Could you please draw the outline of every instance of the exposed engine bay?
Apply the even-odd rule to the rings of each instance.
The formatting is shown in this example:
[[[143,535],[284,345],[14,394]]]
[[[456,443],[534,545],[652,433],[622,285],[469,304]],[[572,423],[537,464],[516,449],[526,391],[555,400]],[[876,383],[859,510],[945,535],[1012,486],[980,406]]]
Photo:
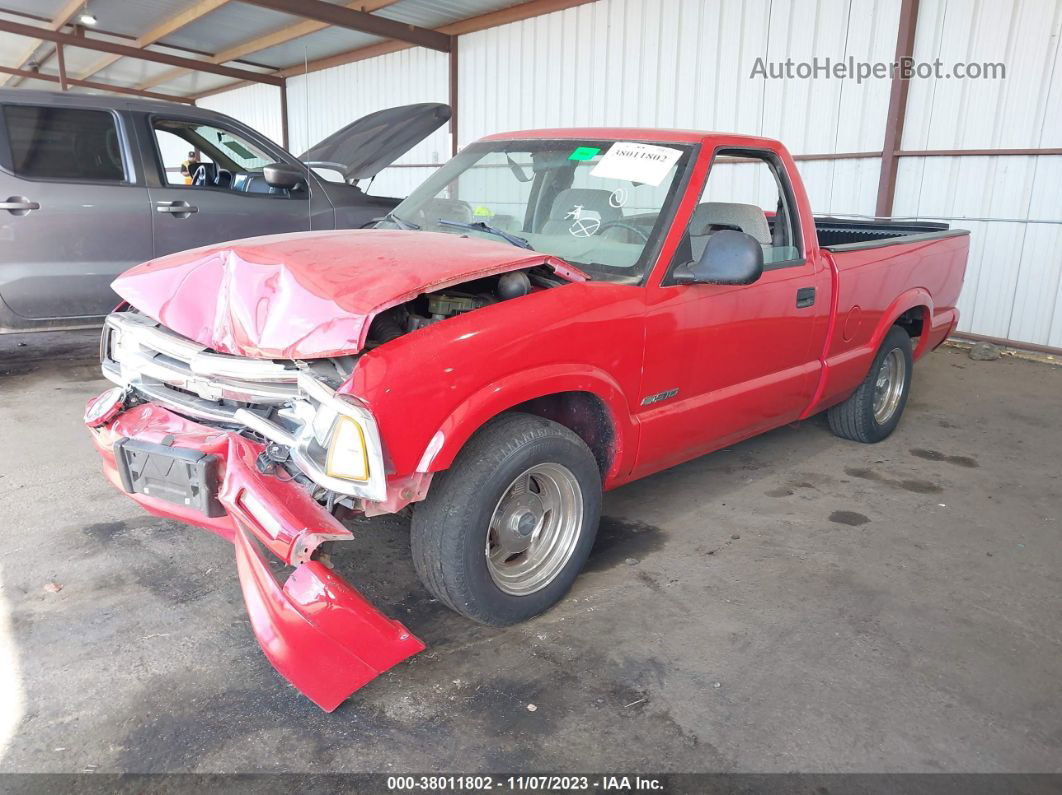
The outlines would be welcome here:
[[[382,312],[374,318],[370,326],[365,349],[371,349],[411,332],[421,329],[443,320],[497,303],[526,295],[534,291],[559,286],[568,282],[554,275],[549,267],[540,266],[523,270],[518,270],[467,282],[435,292],[424,293],[409,301]]]

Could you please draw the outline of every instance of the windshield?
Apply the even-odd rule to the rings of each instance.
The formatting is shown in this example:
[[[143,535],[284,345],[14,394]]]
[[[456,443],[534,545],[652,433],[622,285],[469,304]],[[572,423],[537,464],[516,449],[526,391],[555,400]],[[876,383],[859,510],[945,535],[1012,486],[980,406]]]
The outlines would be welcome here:
[[[506,241],[555,256],[588,272],[596,280],[639,283],[652,259],[676,201],[679,183],[690,157],[692,147],[611,140],[512,140],[473,144],[451,160],[403,201],[381,225]]]

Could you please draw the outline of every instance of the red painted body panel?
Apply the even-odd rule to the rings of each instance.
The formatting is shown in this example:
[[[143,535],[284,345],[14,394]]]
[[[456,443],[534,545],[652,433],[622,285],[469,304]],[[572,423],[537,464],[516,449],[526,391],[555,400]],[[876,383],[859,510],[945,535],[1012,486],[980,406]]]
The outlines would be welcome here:
[[[858,385],[866,374],[868,365],[895,319],[908,310],[922,307],[927,323],[914,354],[916,359],[939,345],[958,321],[957,302],[965,271],[969,242],[968,237],[960,236],[929,241],[907,243],[899,242],[888,246],[854,251],[824,252],[825,257],[837,274],[836,316],[837,332],[830,338],[824,359],[828,369],[828,376],[816,405],[808,409],[818,411],[844,400]]]
[[[322,541],[349,539],[352,533],[313,500],[306,491],[291,482],[260,474],[253,465],[263,446],[233,433],[200,425],[151,403],[132,408],[106,425],[91,430],[94,441],[102,457],[107,478],[123,491],[115,462],[114,444],[122,438],[133,438],[219,456],[219,500],[228,513],[216,519],[143,493],[129,495],[153,514],[203,527],[234,543],[241,587],[256,639],[278,672],[323,709],[330,711],[369,680],[425,647],[404,626],[378,612],[353,588],[310,555]],[[297,566],[283,585],[276,581],[257,542],[285,563]],[[268,523],[261,522],[244,505],[248,493],[269,515]]]
[[[956,302],[964,273],[968,237],[948,237],[833,253],[819,248],[809,203],[792,158],[779,143],[766,139],[685,131],[598,128],[510,133],[487,140],[532,138],[621,139],[695,144],[698,148],[673,219],[643,285],[594,282],[558,260],[498,242],[431,233],[376,230],[298,234],[252,239],[186,252],[139,266],[115,282],[115,288],[130,304],[177,332],[217,351],[255,357],[308,358],[358,353],[373,315],[425,291],[544,262],[571,282],[448,318],[362,353],[341,392],[356,396],[371,412],[380,430],[388,476],[388,500],[365,507],[368,514],[394,510],[423,497],[433,473],[449,467],[471,435],[504,410],[561,392],[593,395],[611,427],[603,481],[607,489],[824,409],[846,398],[863,379],[884,334],[903,312],[921,307],[925,319],[917,356],[939,345],[957,321]],[[93,431],[108,477],[120,488],[112,446],[123,435],[211,453],[223,459],[220,499],[229,513],[215,520],[144,495],[131,495],[149,511],[208,528],[233,542],[245,599],[258,640],[276,669],[324,709],[332,709],[354,689],[424,646],[399,624],[385,618],[310,554],[320,542],[351,535],[299,486],[258,472],[254,463],[263,447],[242,436],[186,420],[151,403],[133,408]],[[672,285],[665,278],[702,191],[714,153],[721,148],[765,149],[775,155],[789,175],[805,250],[802,265],[769,271],[750,286]],[[257,543],[297,569],[282,586],[273,578]],[[796,309],[796,290],[814,286],[817,299],[812,307]],[[264,525],[240,498],[249,492],[269,519]]]
[[[349,382],[340,389],[358,396],[375,415],[394,470],[399,475],[417,470],[434,471],[446,468],[469,436],[487,420],[508,408],[542,395],[573,391],[593,393],[604,402],[617,429],[608,483],[630,469],[637,446],[632,416],[638,398],[643,330],[644,290],[638,287],[585,281],[542,291],[517,299],[524,311],[510,311],[515,302],[504,302],[443,321],[363,354]],[[436,454],[425,459],[435,438]]]
[[[259,358],[305,359],[354,354],[362,348],[373,315],[427,291],[468,280],[547,262],[568,279],[580,280],[586,277],[560,260],[504,243],[442,234],[373,229],[294,233],[247,239],[189,250],[153,260],[131,269],[113,282],[113,289],[130,304],[177,333],[219,352]]]
[[[237,569],[252,627],[262,649],[277,671],[322,709],[331,712],[352,693],[394,665],[424,649],[424,644],[399,623],[383,616],[354,589],[320,562],[312,561],[300,565],[281,587],[273,577],[264,558],[241,528],[236,537]]]
[[[446,469],[469,436],[498,413],[534,397],[564,391],[590,391],[607,406],[615,429],[615,444],[604,484],[611,488],[824,409],[848,396],[864,377],[883,335],[904,310],[924,304],[930,311],[931,333],[923,335],[917,355],[938,345],[957,318],[954,306],[961,284],[969,238],[958,237],[832,254],[818,246],[813,214],[793,159],[782,145],[769,139],[678,131],[612,128],[577,130],[537,130],[491,136],[488,140],[534,138],[620,138],[701,144],[685,193],[644,287],[589,282],[546,291],[440,323],[364,354],[344,390],[366,401],[376,416],[396,474]],[[782,162],[792,185],[806,257],[802,266],[766,272],[755,284],[740,287],[662,284],[700,194],[716,149],[737,147],[771,151]],[[800,287],[815,287],[818,297],[813,308],[796,310],[795,293]],[[840,327],[857,300],[864,314],[847,341]],[[643,397],[678,388],[677,398],[645,407]],[[919,299],[923,292],[938,296],[935,303]]]

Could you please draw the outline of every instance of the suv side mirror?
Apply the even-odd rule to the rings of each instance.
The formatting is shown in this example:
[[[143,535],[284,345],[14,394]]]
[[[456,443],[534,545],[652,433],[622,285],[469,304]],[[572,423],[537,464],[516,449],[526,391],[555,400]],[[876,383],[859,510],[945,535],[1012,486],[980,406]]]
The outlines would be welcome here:
[[[674,282],[680,284],[698,283],[724,285],[746,285],[757,281],[763,273],[763,249],[754,238],[743,232],[732,230],[720,230],[709,236],[707,243],[698,261],[679,266],[673,273]]]
[[[294,190],[305,182],[303,171],[299,167],[284,163],[273,163],[263,167],[263,176],[267,184],[271,187]]]

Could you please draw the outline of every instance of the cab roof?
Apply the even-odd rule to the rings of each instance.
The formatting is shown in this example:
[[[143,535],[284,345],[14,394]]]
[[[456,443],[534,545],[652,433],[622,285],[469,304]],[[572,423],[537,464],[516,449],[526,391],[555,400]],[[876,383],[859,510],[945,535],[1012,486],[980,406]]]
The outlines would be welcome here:
[[[613,140],[631,140],[664,143],[676,143],[699,144],[710,140],[735,145],[744,144],[761,148],[776,148],[780,144],[773,139],[731,133],[691,130],[630,127],[588,127],[584,128],[552,128],[525,130],[493,134],[479,139],[485,141],[532,139]]]

